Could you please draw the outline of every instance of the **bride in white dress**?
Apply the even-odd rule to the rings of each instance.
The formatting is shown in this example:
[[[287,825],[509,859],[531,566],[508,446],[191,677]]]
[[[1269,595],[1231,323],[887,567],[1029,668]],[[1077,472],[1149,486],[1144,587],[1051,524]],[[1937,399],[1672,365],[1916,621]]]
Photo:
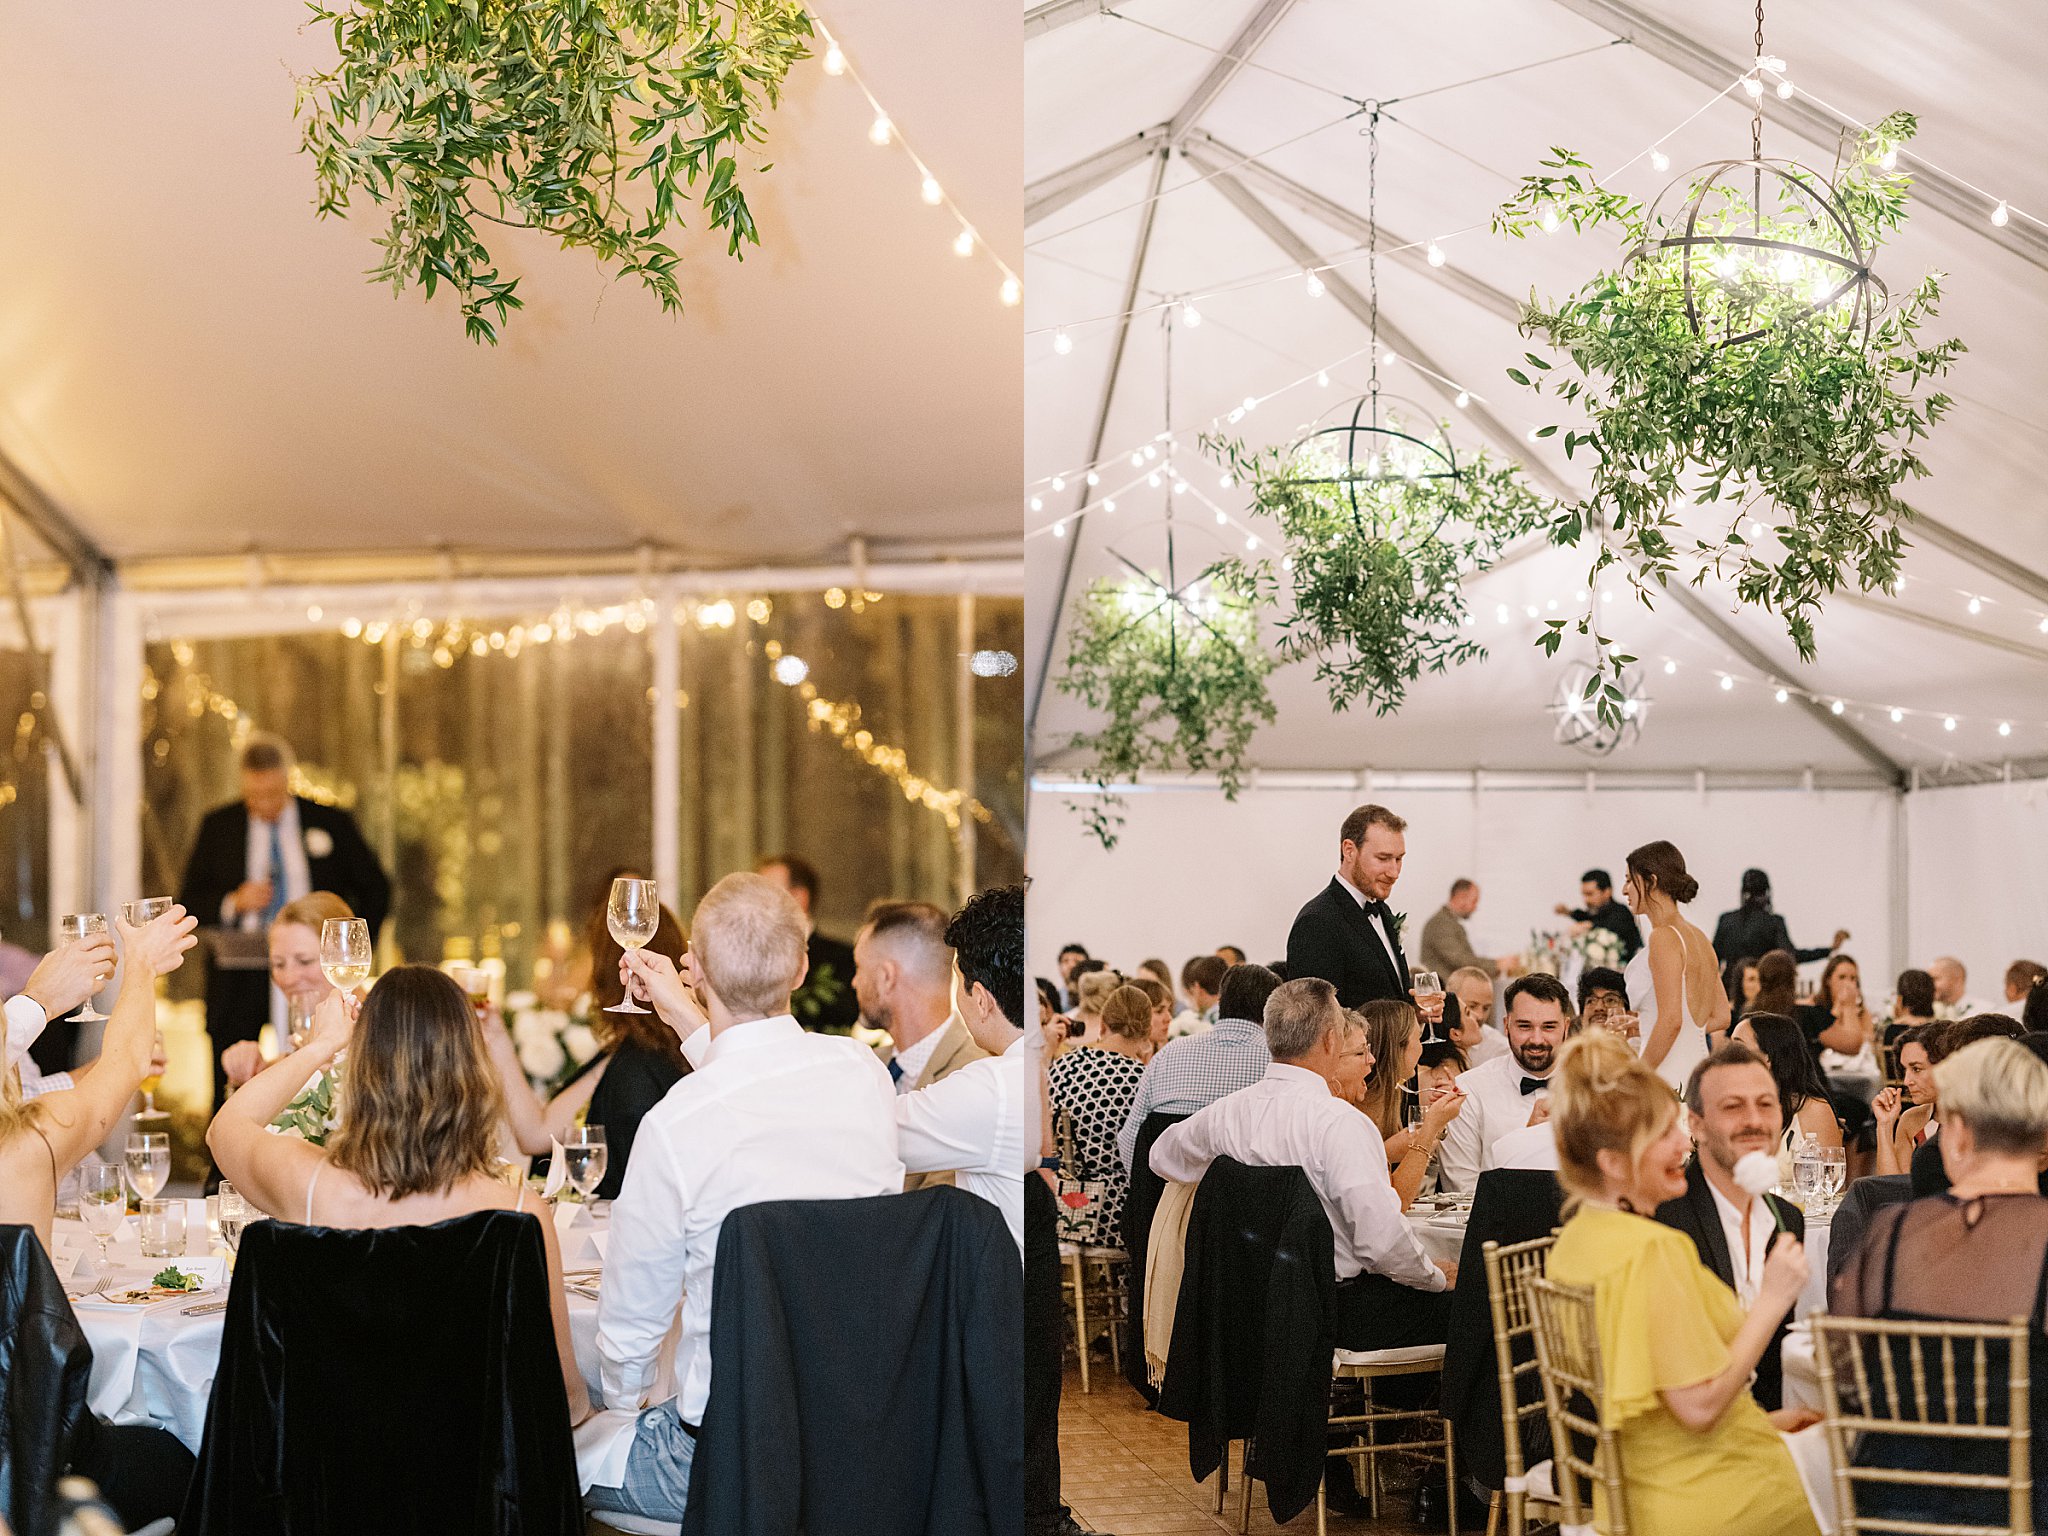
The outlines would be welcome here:
[[[1731,1012],[1712,942],[1700,929],[1680,916],[1679,907],[1696,896],[1699,883],[1687,873],[1682,854],[1673,844],[1661,840],[1643,845],[1628,855],[1624,899],[1632,912],[1651,921],[1651,933],[1644,951],[1655,1010],[1641,1041],[1641,1056],[1660,1078],[1681,1092],[1694,1066],[1707,1055],[1706,1034],[1728,1030]]]

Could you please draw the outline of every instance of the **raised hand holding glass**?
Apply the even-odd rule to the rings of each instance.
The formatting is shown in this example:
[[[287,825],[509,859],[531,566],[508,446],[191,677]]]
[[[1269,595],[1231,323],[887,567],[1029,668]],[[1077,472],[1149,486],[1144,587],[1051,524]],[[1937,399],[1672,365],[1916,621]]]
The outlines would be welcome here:
[[[66,914],[60,918],[60,936],[68,942],[82,941],[95,934],[106,934],[109,930],[107,915],[101,913]],[[89,1022],[103,1021],[108,1017],[94,1009],[92,1001],[90,997],[74,1016],[78,1021]],[[109,978],[103,976],[95,978],[102,983]]]
[[[624,950],[639,950],[652,940],[659,927],[660,911],[657,898],[656,883],[652,880],[621,877],[613,882],[608,901],[607,926],[612,937]],[[630,990],[618,1004],[610,1005],[606,1011],[644,1013],[650,1011],[634,1003]]]

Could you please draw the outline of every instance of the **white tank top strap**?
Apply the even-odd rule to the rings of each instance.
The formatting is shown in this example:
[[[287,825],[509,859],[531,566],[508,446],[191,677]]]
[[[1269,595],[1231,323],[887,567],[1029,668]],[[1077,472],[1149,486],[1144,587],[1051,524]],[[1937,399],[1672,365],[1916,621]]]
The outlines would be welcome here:
[[[315,1168],[307,1186],[304,1224],[313,1226],[313,1204],[314,1192],[319,1177],[325,1166],[324,1156]]]
[[[528,1191],[523,1180],[516,1196],[514,1211],[524,1213],[524,1201]]]

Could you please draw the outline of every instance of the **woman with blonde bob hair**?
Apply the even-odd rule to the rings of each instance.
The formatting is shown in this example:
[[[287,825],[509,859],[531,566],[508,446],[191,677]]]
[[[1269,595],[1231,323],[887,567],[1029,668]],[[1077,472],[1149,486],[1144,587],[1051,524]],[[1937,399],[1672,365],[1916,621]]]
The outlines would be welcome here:
[[[1771,1246],[1755,1305],[1745,1316],[1732,1289],[1703,1265],[1690,1238],[1654,1220],[1659,1204],[1685,1194],[1688,1137],[1672,1090],[1617,1035],[1589,1030],[1566,1043],[1551,1081],[1551,1116],[1570,1216],[1552,1248],[1546,1276],[1556,1283],[1592,1288],[1604,1379],[1603,1422],[1617,1431],[1630,1526],[1660,1536],[1813,1536],[1818,1527],[1780,1429],[1804,1428],[1815,1416],[1795,1409],[1767,1416],[1749,1392],[1749,1380],[1779,1322],[1796,1302],[1808,1273],[1802,1246],[1786,1235]]]
[[[376,1229],[430,1224],[485,1210],[520,1210],[536,1215],[545,1251],[555,1335],[573,1423],[590,1413],[589,1398],[572,1350],[555,1227],[544,1206],[521,1186],[509,1187],[493,1170],[505,1103],[475,1012],[461,988],[437,968],[406,964],[383,975],[359,1005],[351,995],[333,991],[319,1004],[307,1042],[258,1073],[216,1114],[206,1139],[222,1175],[260,1209],[276,1218],[339,1228]],[[315,1074],[344,1053],[337,1093],[339,1124],[323,1148],[267,1128]]]

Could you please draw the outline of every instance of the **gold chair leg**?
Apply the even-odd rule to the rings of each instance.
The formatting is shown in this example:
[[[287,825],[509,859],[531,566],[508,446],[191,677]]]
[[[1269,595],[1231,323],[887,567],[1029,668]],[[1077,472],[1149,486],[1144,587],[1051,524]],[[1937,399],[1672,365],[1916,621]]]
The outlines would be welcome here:
[[[1375,1522],[1379,1520],[1380,1469],[1377,1452],[1370,1449],[1364,1460],[1368,1478],[1368,1495],[1370,1515]],[[1362,1381],[1363,1410],[1369,1416],[1375,1411],[1371,1379]],[[1367,1446],[1375,1446],[1377,1441],[1377,1423],[1369,1419],[1365,1426]]]
[[[1316,1502],[1317,1536],[1327,1536],[1327,1505],[1325,1484],[1319,1482]]]
[[[1502,1491],[1496,1490],[1490,1495],[1488,1517],[1485,1536],[1497,1536],[1504,1497]]]
[[[1121,1377],[1123,1373],[1121,1358],[1121,1335],[1123,1320],[1116,1317],[1116,1309],[1112,1303],[1109,1309],[1110,1315],[1109,1334],[1113,1368],[1116,1375]],[[1115,1291],[1115,1265],[1105,1262],[1103,1267],[1107,1296],[1113,1304]]]
[[[1448,1536],[1458,1536],[1458,1509],[1453,1430],[1450,1420],[1439,1417],[1444,1429],[1445,1476],[1449,1521]]]
[[[1239,1522],[1240,1533],[1248,1533],[1253,1478],[1249,1470],[1252,1455],[1253,1441],[1248,1437],[1244,1443],[1244,1460],[1241,1466],[1239,1496],[1240,1503]]]
[[[1082,1259],[1077,1251],[1071,1261],[1074,1281],[1075,1319],[1079,1358],[1079,1368],[1082,1394],[1090,1393],[1089,1341],[1085,1307],[1085,1271]]]

